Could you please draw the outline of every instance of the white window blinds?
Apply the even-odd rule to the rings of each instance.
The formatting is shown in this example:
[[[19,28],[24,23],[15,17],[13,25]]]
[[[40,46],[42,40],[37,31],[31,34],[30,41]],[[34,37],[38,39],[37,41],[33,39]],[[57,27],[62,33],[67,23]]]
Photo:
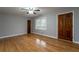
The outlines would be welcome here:
[[[35,29],[40,30],[46,30],[47,28],[47,19],[45,18],[41,19],[37,19],[35,23]]]

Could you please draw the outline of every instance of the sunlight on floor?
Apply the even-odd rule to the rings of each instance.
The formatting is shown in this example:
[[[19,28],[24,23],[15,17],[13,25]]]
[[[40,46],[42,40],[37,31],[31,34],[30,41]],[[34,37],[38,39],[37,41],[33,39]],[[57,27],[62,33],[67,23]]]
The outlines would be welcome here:
[[[36,39],[36,44],[40,46],[41,47],[46,47],[46,42],[42,40],[38,39]]]

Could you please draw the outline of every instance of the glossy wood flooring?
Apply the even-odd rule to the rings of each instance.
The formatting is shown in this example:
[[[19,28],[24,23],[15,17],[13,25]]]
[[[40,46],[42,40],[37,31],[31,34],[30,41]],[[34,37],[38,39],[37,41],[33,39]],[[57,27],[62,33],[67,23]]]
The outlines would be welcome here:
[[[60,53],[62,51],[63,53],[63,51],[67,52],[71,52],[72,50],[72,52],[77,51],[79,51],[79,45],[77,44],[76,44],[69,42],[61,40],[53,39],[54,38],[49,38],[47,37],[34,34],[27,34],[29,35],[24,35],[13,37],[8,38],[0,39],[0,51],[3,52],[1,51],[6,52],[26,52],[24,51],[29,52],[52,52],[50,51],[54,52],[52,51],[57,52],[59,51]]]

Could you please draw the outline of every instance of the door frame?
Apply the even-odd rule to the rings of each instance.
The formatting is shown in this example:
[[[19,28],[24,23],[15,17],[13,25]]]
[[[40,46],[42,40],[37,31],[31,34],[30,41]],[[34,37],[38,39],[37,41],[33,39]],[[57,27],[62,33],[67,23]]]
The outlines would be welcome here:
[[[72,11],[67,11],[56,14],[57,22],[57,40],[58,38],[58,16],[62,14],[72,13],[73,14],[72,19],[72,41],[70,42],[75,42],[74,37],[74,27],[75,29],[74,24],[74,10]]]

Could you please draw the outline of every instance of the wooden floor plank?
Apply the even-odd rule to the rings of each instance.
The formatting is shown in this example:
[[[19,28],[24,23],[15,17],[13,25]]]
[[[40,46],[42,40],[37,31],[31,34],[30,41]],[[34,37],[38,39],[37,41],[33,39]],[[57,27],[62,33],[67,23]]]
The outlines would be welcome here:
[[[0,51],[3,52],[75,52],[79,51],[79,45],[71,42],[65,41],[58,39],[51,38],[39,35],[35,34],[27,34],[29,35],[24,35],[12,37],[1,39],[0,40]]]

